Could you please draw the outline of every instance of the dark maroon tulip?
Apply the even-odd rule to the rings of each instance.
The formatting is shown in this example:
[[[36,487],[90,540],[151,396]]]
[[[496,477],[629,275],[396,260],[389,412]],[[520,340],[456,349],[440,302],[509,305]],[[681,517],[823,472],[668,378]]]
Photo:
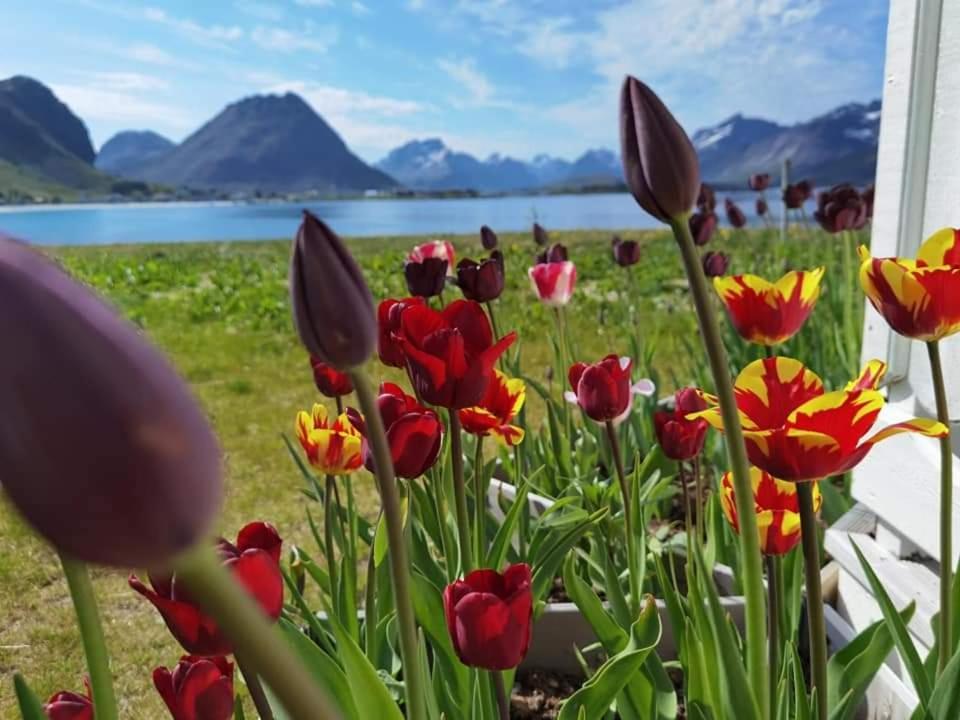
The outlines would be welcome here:
[[[747,222],[746,216],[743,212],[730,198],[725,198],[725,210],[728,221],[734,228],[739,229],[743,228]]]
[[[49,720],[94,720],[94,708],[89,680],[85,678],[86,691],[83,695],[70,691],[60,691],[51,696],[43,706],[44,713]]]
[[[718,219],[715,213],[711,212],[707,213],[701,211],[692,214],[689,219],[689,225],[692,236],[696,245],[701,246],[706,245],[710,240],[718,225]]]
[[[163,666],[153,670],[153,682],[174,720],[229,720],[233,717],[234,705],[234,666],[225,656],[219,656],[208,658],[185,655],[180,660],[172,672]]]
[[[498,238],[495,232],[489,226],[483,225],[480,230],[482,247],[490,252],[498,247]]]
[[[696,152],[686,133],[656,94],[647,86],[632,76],[627,76],[622,86],[620,108],[621,152],[626,183],[638,204],[648,213],[665,223],[688,214],[696,201],[700,186],[699,167]]]
[[[698,193],[696,204],[697,209],[701,212],[707,213],[711,213],[715,210],[716,204],[716,196],[712,187],[706,183],[701,183]]]
[[[407,395],[399,386],[384,381],[381,385],[377,402],[390,447],[395,473],[398,477],[409,479],[420,477],[436,463],[442,443],[442,425],[436,412],[419,404],[413,396]],[[353,408],[347,408],[347,414],[352,424],[366,437],[366,424],[360,413]],[[374,473],[374,461],[369,447],[365,442],[364,461],[367,469]]]
[[[389,366],[401,368],[406,367],[406,359],[400,346],[395,337],[395,333],[399,332],[401,325],[401,315],[405,309],[412,306],[425,304],[425,300],[421,296],[402,299],[386,299],[379,304],[377,312],[378,336],[378,354],[382,363]]]
[[[763,197],[758,197],[756,200],[756,212],[758,216],[762,217],[766,215],[769,210],[767,202]]]
[[[459,261],[457,268],[457,283],[467,299],[482,303],[486,303],[499,297],[504,287],[505,276],[503,256],[500,251],[494,250],[489,258],[478,263],[470,258]]]
[[[624,241],[617,236],[614,236],[612,244],[612,251],[615,262],[622,267],[627,267],[638,263],[640,259],[640,247],[638,242],[633,240]]]
[[[217,440],[189,389],[160,352],[95,294],[72,279],[38,252],[14,240],[0,238],[0,338],[5,338],[0,359],[0,467],[4,492],[29,523],[47,540],[64,553],[84,562],[125,567],[157,566],[191,546],[206,533],[222,502],[221,458]]]
[[[867,208],[856,188],[848,184],[839,184],[819,194],[818,201],[818,206],[814,214],[815,219],[823,229],[830,233],[837,233],[846,230],[853,230],[863,228],[867,221]]]
[[[580,362],[571,366],[568,372],[568,379],[580,407],[589,418],[601,423],[617,419],[630,408],[631,392],[630,374],[633,362],[628,358],[610,354],[597,363],[590,365]]]
[[[708,251],[703,257],[703,266],[704,272],[707,277],[718,277],[725,274],[729,265],[729,256],[721,252]]]
[[[221,538],[217,542],[217,548],[224,564],[258,604],[266,615],[276,621],[283,607],[283,579],[279,565],[282,541],[275,528],[267,523],[255,522],[245,525],[238,534],[236,545]],[[136,575],[131,575],[128,581],[131,587],[146,598],[156,607],[172,634],[188,653],[206,657],[231,654],[232,643],[220,630],[214,620],[203,613],[193,600],[188,590],[179,583],[176,575],[148,574],[150,588],[143,584]]]
[[[311,356],[310,360],[316,386],[319,392],[325,396],[333,398],[345,396],[353,392],[353,385],[349,374],[341,372],[335,368],[319,359]]]
[[[798,209],[802,207],[807,197],[804,190],[797,184],[788,184],[783,191],[783,201],[787,209]]]
[[[411,295],[426,298],[440,295],[444,289],[448,267],[448,260],[440,257],[428,257],[419,262],[407,261],[404,265],[404,272],[407,286]]]
[[[751,190],[762,192],[769,187],[771,179],[770,175],[766,173],[752,174],[748,179],[748,185]]]
[[[813,194],[813,183],[807,178],[796,183],[796,187],[802,196],[804,201],[805,201],[811,198]]]
[[[560,243],[554,243],[536,255],[536,264],[568,262],[568,253],[566,247]]]
[[[531,589],[531,568],[523,563],[510,566],[502,574],[490,569],[477,570],[447,586],[443,594],[444,608],[447,625],[454,648],[460,660],[466,665],[494,671],[516,668],[526,655],[531,637],[533,600]]]
[[[700,454],[704,444],[708,423],[702,419],[690,420],[685,416],[706,409],[707,404],[694,389],[684,388],[677,392],[674,400],[675,408],[673,412],[658,411],[653,415],[656,434],[663,453],[669,458],[679,461],[689,460]]]
[[[322,221],[308,211],[304,211],[303,219],[294,242],[290,272],[290,289],[294,321],[302,342],[311,354],[342,370],[361,365],[369,358],[375,348],[377,336],[373,300],[359,267],[338,236]]]
[[[860,195],[866,208],[866,215],[868,219],[872,219],[875,190],[874,184],[869,184]]]
[[[543,247],[549,244],[549,236],[546,230],[540,224],[535,222],[533,225],[533,237],[536,245]]]

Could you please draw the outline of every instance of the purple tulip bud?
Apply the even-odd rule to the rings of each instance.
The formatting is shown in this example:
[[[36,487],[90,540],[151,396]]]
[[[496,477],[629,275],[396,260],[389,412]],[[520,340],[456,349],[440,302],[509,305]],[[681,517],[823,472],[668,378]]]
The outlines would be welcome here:
[[[464,259],[459,262],[457,268],[457,283],[467,299],[482,303],[486,303],[499,297],[504,287],[505,276],[503,254],[499,251],[494,251],[489,258],[478,263],[471,259]]]
[[[734,228],[738,229],[742,228],[748,223],[745,215],[741,209],[729,198],[725,198],[725,210],[728,221]]]
[[[699,246],[706,245],[710,240],[718,224],[716,213],[700,211],[691,215],[689,219],[689,227],[695,244]]]
[[[771,179],[770,175],[766,173],[754,174],[749,177],[748,182],[748,187],[752,190],[761,192],[769,187]]]
[[[712,187],[705,183],[701,183],[696,202],[696,206],[699,211],[706,213],[710,213],[714,212],[716,205],[716,198],[715,193]]]
[[[294,322],[303,344],[312,355],[342,370],[361,365],[371,356],[377,344],[377,325],[372,297],[358,266],[338,236],[322,221],[309,212],[304,210],[303,219],[294,242],[290,273],[290,288]]]
[[[546,230],[540,224],[535,222],[533,225],[533,237],[536,245],[543,247],[549,244],[549,236]]]
[[[480,230],[482,246],[487,250],[491,251],[497,248],[498,244],[498,238],[495,232],[489,226],[483,225]]]
[[[28,522],[61,552],[84,562],[124,567],[158,567],[204,537],[222,502],[221,456],[216,438],[190,391],[161,353],[90,290],[76,282],[38,252],[11,239],[0,239],[0,336],[8,339],[0,358],[0,461],[3,489]]]
[[[626,183],[638,204],[648,213],[665,223],[688,214],[693,207],[700,187],[699,169],[696,151],[685,132],[667,108],[652,90],[634,77],[627,76],[621,90],[620,120],[622,159]]]
[[[568,253],[566,247],[560,243],[556,243],[542,251],[536,255],[536,264],[567,262],[568,258]]]
[[[418,262],[407,261],[404,265],[404,273],[408,289],[411,295],[426,298],[440,295],[444,289],[448,267],[448,260],[438,257],[430,257]]]
[[[718,277],[725,274],[729,265],[729,256],[721,252],[708,251],[703,257],[703,268],[704,272],[707,277]]]
[[[767,202],[763,197],[758,197],[756,200],[756,214],[761,217],[766,215],[769,209]]]
[[[631,266],[639,262],[640,256],[640,247],[638,242],[633,240],[624,241],[615,236],[612,248],[614,260],[619,266],[624,267]]]
[[[842,184],[831,187],[828,191],[820,193],[818,200],[818,207],[814,214],[815,219],[823,229],[830,233],[837,233],[845,230],[860,229],[865,226],[868,219],[867,207],[858,191],[852,186],[848,184]]]

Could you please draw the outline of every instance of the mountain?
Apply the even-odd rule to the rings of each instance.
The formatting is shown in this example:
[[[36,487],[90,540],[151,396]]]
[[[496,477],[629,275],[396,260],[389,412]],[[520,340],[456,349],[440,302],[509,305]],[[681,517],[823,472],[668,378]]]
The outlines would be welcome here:
[[[397,183],[384,173],[369,166],[349,151],[342,139],[303,99],[292,93],[281,95],[264,95],[249,97],[232,104],[173,149],[137,170],[136,179],[154,181],[170,185],[228,190],[301,191],[353,191],[394,187]]]
[[[101,187],[109,180],[93,168],[94,150],[85,124],[42,83],[27,77],[15,76],[0,82],[0,161],[36,182],[79,188]]]
[[[147,165],[157,160],[175,147],[175,143],[151,130],[143,131],[122,131],[111,137],[100,149],[95,160],[95,166],[102,171],[121,177],[134,177]]]
[[[764,120],[734,116],[713,127],[697,131],[691,138],[700,157],[702,178],[710,182],[744,185],[750,173],[765,172],[779,175],[783,158],[790,158],[794,177],[809,177],[821,186],[844,181],[863,184],[872,181],[875,173],[881,104],[876,100],[866,104],[854,103],[844,105],[824,115],[790,126],[783,126]]]
[[[565,183],[601,180],[615,182],[621,175],[619,158],[609,150],[590,150],[573,162],[543,154],[536,156],[530,163],[494,153],[483,161],[469,154],[450,149],[438,138],[411,141],[392,151],[375,165],[409,187],[422,190],[472,189],[482,192],[503,192],[532,189]]]

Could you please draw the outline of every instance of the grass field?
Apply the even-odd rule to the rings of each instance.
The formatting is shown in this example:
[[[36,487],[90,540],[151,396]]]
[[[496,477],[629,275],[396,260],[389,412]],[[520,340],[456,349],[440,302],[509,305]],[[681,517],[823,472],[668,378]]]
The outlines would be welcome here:
[[[227,466],[227,498],[218,529],[229,538],[246,520],[263,519],[275,523],[287,542],[308,544],[309,533],[300,500],[300,480],[279,434],[290,431],[296,410],[309,407],[317,395],[305,356],[290,324],[286,286],[288,240],[245,243],[58,249],[51,253],[78,277],[101,291],[165,350],[198,395],[222,440]],[[569,324],[580,356],[588,361],[610,352],[627,353],[633,335],[655,349],[654,366],[664,394],[678,383],[691,382],[696,373],[698,337],[684,287],[678,253],[666,232],[620,233],[643,242],[643,260],[629,273],[611,263],[608,232],[553,232],[552,239],[567,244],[579,271],[578,287],[569,310]],[[0,717],[15,717],[10,681],[13,671],[22,672],[43,698],[59,688],[80,689],[84,664],[69,597],[54,554],[21,523],[7,503],[0,503]],[[157,664],[173,665],[182,653],[151,606],[127,586],[125,572],[96,571],[96,580],[124,718],[162,718],[166,712],[151,685],[150,673]],[[500,330],[517,329],[526,373],[543,381],[552,357],[547,339],[554,328],[552,317],[535,301],[526,276],[534,248],[528,235],[502,235],[508,275],[507,288],[497,307]],[[826,283],[839,283],[840,239],[817,233],[799,233],[779,248],[772,233],[756,231],[716,237],[709,247],[732,255],[731,272],[758,272],[769,275],[785,266],[831,265]],[[376,238],[351,242],[376,298],[406,295],[401,268],[404,253],[421,238]],[[833,354],[832,309],[821,300],[820,317],[801,342],[842,378],[851,360]],[[455,237],[458,257],[484,255],[477,237]],[[371,513],[376,506],[370,479],[364,473],[358,484],[361,505]],[[460,296],[456,288],[449,288],[447,300]],[[376,378],[385,377],[379,365],[372,368]]]

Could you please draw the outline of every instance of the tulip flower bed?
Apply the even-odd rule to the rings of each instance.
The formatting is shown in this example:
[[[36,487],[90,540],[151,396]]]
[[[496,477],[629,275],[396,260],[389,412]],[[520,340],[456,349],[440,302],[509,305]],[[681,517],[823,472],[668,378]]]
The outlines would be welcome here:
[[[227,451],[228,496],[221,532],[231,535],[250,518],[268,519],[280,529],[287,544],[308,548],[314,542],[300,502],[300,480],[278,435],[283,430],[292,436],[290,410],[311,405],[317,392],[302,350],[292,338],[286,280],[290,244],[279,241],[222,245],[59,249],[52,252],[72,273],[105,295],[167,352],[201,398]],[[628,268],[617,267],[606,232],[550,232],[550,241],[563,244],[577,269],[577,286],[565,312],[569,335],[580,358],[598,358],[608,352],[636,356],[634,377],[653,377],[663,397],[675,388],[708,382],[695,361],[698,338],[673,240],[664,232],[620,232],[621,239],[638,243],[615,251],[619,254],[639,252],[639,262]],[[44,698],[82,673],[83,658],[59,569],[51,555],[4,504],[0,509],[3,551],[0,555],[0,605],[7,620],[0,632],[3,672],[22,671]],[[811,268],[821,263],[831,266],[817,310],[787,346],[793,356],[811,358],[830,388],[843,385],[851,358],[858,358],[858,339],[837,337],[832,315],[844,306],[846,285],[831,271],[841,265],[843,237],[793,227],[787,247],[780,247],[777,233],[769,230],[717,231],[708,246],[732,258],[729,270],[776,278],[784,267]],[[175,660],[167,630],[138,603],[122,575],[96,572],[94,579],[106,621],[108,645],[123,662],[114,661],[118,695],[141,715],[160,718],[163,705],[141,667],[171,667]],[[554,393],[566,388],[546,378],[554,364],[552,311],[537,302],[526,273],[538,249],[531,234],[501,234],[498,244],[504,255],[505,289],[495,304],[498,323],[518,330],[523,372]],[[365,239],[350,243],[376,297],[400,297],[406,295],[403,258],[418,238]],[[367,520],[375,520],[376,496],[367,474],[360,472],[355,483],[356,503]],[[535,391],[527,391],[526,427],[544,426],[546,405]],[[759,355],[756,347],[743,344],[727,326],[733,365],[742,366]],[[479,236],[452,238],[458,256],[484,257]],[[722,450],[716,437],[708,438],[704,468],[724,468]],[[825,515],[836,517],[846,508],[841,492],[826,495]],[[382,368],[376,372],[409,388],[400,369]],[[0,716],[12,712],[14,697],[0,692]],[[653,401],[639,396],[638,409],[647,416]],[[648,445],[653,438],[652,424],[640,431]],[[456,287],[448,287],[448,301],[460,294]],[[491,440],[486,446],[491,459],[495,451]],[[828,334],[834,342],[815,341]]]

